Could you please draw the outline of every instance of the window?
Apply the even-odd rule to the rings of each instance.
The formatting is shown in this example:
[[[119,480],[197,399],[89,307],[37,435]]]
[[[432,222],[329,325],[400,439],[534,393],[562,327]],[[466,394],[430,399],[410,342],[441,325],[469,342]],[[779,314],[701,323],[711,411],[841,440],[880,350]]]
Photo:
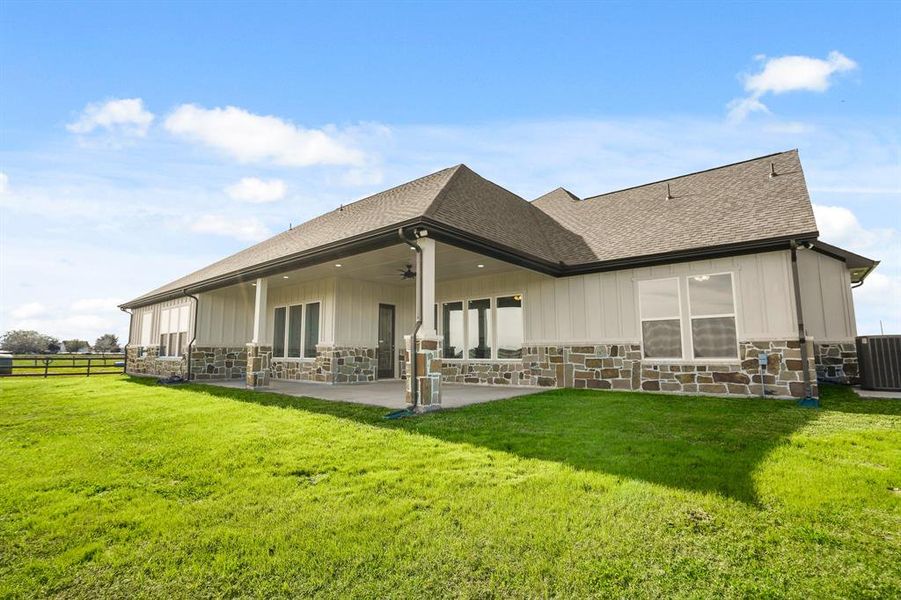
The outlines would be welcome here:
[[[316,303],[301,304],[275,308],[273,326],[273,356],[281,358],[316,358],[316,346],[319,340],[320,303]]]
[[[639,300],[643,350],[645,358],[682,358],[682,345],[680,300],[678,279],[669,279],[649,280],[639,282]]]
[[[280,357],[285,357],[286,308],[284,307],[275,308],[273,342],[273,356]]]
[[[732,274],[722,274],[689,276],[688,281],[692,346],[694,358],[738,358],[738,350]]]
[[[287,357],[298,358],[301,356],[302,335],[302,315],[303,305],[295,305],[288,308],[288,337],[287,346],[288,350]]]
[[[443,349],[443,358],[456,359],[463,358],[464,337],[463,324],[463,302],[451,302],[449,303],[444,303],[442,313],[443,317],[442,330],[444,332]]]
[[[306,318],[304,344],[304,358],[316,358],[316,346],[319,341],[319,330],[320,304],[318,303],[311,303],[306,305]]]
[[[467,358],[484,359],[489,359],[493,356],[490,337],[491,325],[491,301],[488,299],[468,300]]]
[[[522,357],[523,330],[522,295],[509,296],[497,298],[496,314],[497,328],[496,336],[497,354],[498,359],[517,359]]]
[[[141,330],[140,345],[144,347],[151,346],[152,344],[152,323],[153,315],[151,311],[147,311],[142,315],[141,324]]]
[[[443,335],[443,358],[450,359],[497,360],[515,360],[522,357],[523,329],[522,294],[442,303],[440,330]]]
[[[190,307],[188,305],[160,310],[160,356],[166,356],[177,357],[187,350],[187,336],[190,314]]]

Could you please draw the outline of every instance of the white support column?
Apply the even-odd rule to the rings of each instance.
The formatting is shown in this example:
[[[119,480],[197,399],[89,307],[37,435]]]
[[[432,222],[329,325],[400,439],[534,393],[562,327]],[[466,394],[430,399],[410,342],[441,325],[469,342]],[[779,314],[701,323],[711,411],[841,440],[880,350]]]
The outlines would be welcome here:
[[[422,262],[421,271],[417,276],[421,278],[422,294],[422,325],[421,329],[423,338],[431,338],[437,335],[434,313],[434,307],[436,294],[435,290],[436,270],[436,244],[434,240],[427,237],[418,239],[422,252],[421,258]]]
[[[268,280],[263,278],[256,279],[255,293],[255,297],[253,334],[252,343],[259,345],[263,343],[263,338],[265,334],[267,325],[266,319],[267,315],[268,289]]]

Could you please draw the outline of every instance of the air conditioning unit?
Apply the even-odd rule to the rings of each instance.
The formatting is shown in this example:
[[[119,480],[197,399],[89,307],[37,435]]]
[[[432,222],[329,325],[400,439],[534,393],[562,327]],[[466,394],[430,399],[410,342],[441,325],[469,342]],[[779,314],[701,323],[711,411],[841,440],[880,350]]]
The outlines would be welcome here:
[[[861,336],[856,338],[856,345],[860,370],[861,388],[869,390],[894,391],[901,391],[901,335],[882,335],[878,336]]]

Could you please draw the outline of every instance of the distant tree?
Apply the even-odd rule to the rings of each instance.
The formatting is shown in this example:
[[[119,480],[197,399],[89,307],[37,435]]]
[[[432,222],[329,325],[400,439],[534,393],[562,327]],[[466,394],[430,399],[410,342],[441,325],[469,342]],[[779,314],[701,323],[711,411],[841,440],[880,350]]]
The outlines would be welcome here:
[[[47,352],[54,354],[58,353],[61,349],[60,344],[55,339],[48,344],[47,348]]]
[[[71,339],[69,340],[63,340],[63,344],[65,348],[65,352],[70,353],[75,353],[81,350],[89,347],[88,341],[77,339]]]
[[[0,339],[0,349],[6,350],[15,354],[22,354],[39,353],[52,351],[51,347],[55,346],[58,352],[59,344],[57,339],[47,335],[31,330],[13,330],[5,333]]]
[[[120,352],[121,350],[117,336],[113,334],[104,334],[97,339],[93,347],[95,352]]]

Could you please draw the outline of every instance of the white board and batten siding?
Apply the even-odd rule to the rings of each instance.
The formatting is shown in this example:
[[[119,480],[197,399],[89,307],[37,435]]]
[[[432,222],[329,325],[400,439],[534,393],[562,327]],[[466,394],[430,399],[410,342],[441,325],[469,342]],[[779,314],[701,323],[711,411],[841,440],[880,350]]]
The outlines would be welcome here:
[[[802,250],[798,252],[799,272],[802,294],[802,307],[805,326],[810,336],[820,342],[852,342],[856,336],[856,322],[851,288],[850,273],[843,262],[817,252],[808,250]]]
[[[731,272],[733,276],[739,337],[743,340],[789,340],[797,337],[790,258],[789,251],[771,252],[558,278],[522,271],[439,283],[436,295],[437,303],[523,293],[524,343],[528,345],[596,343],[638,343],[640,339],[638,285],[640,280],[679,277],[684,309],[688,276]],[[842,262],[823,256],[818,270],[808,268],[803,270],[802,285],[805,312],[815,315],[807,324],[808,334],[818,340],[853,339],[853,309],[846,270]]]
[[[241,285],[199,294],[198,324],[196,345],[200,347],[241,347],[251,340],[253,328],[253,310],[255,299],[254,287],[247,285]]]
[[[410,333],[415,323],[415,289],[412,284],[404,286],[341,278],[337,280],[336,309],[337,318],[336,327],[336,345],[341,346],[375,348],[378,343],[378,334],[379,304],[385,304],[395,306],[395,346],[399,351],[403,346],[403,336]]]

